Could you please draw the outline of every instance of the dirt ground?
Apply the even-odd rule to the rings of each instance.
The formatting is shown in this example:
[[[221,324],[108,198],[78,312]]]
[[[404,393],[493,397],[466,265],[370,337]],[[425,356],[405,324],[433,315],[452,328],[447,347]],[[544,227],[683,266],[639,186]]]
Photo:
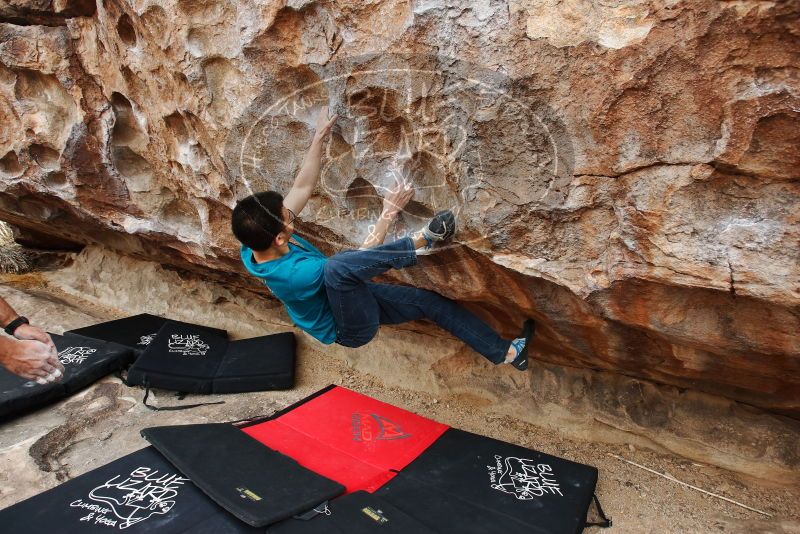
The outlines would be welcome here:
[[[208,400],[224,400],[226,404],[202,407],[182,412],[152,412],[141,406],[142,390],[123,386],[117,378],[109,377],[73,397],[29,415],[0,425],[0,509],[147,445],[138,433],[144,427],[171,424],[236,420],[271,413],[333,382],[449,425],[599,467],[598,495],[607,514],[613,518],[614,526],[609,531],[624,533],[683,533],[692,532],[800,533],[800,487],[768,486],[764,481],[750,480],[720,469],[637,447],[569,439],[553,430],[491,413],[490,407],[467,396],[439,397],[385,386],[378,378],[353,371],[344,362],[315,349],[300,350],[297,387],[291,391],[209,396]],[[55,333],[72,328],[120,316],[119,310],[91,308],[71,297],[40,288],[26,288],[22,278],[14,282],[6,276],[6,284],[0,287],[0,294],[18,308],[37,310],[30,314],[32,321]],[[693,485],[740,502],[772,515],[767,517],[685,487],[617,459],[614,454]],[[172,404],[179,402],[168,392],[156,391],[156,403]],[[595,527],[586,532],[600,532]]]

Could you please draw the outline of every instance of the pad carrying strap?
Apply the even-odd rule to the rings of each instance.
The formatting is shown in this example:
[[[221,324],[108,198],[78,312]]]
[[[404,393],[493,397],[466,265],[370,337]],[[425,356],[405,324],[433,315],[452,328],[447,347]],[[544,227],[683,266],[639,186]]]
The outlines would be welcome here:
[[[593,492],[592,497],[598,513],[602,521],[590,522],[586,522],[586,527],[595,526],[602,528],[608,528],[612,526],[612,519],[606,516],[596,495]]]

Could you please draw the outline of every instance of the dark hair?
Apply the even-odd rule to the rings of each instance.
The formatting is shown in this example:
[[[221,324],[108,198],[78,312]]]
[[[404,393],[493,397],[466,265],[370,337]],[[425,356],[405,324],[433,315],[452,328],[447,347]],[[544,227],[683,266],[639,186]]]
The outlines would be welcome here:
[[[283,201],[283,195],[274,191],[266,191],[249,196],[239,201],[233,210],[231,223],[233,233],[240,242],[253,250],[260,251],[268,249],[276,237],[284,228],[282,209]]]

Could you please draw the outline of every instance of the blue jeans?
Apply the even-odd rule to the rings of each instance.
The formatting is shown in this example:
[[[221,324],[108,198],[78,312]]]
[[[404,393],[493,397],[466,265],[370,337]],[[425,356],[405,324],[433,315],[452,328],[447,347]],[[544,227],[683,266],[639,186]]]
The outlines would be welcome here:
[[[401,268],[415,265],[417,261],[416,249],[410,236],[365,250],[345,250],[328,258],[324,273],[327,293],[336,324],[337,336],[335,342],[346,347],[358,347],[366,344],[375,336],[381,324],[396,324],[413,320],[428,319],[453,335],[495,364],[503,362],[510,345],[510,340],[503,339],[486,323],[453,300],[428,290],[407,286],[368,282],[371,278],[391,268]]]

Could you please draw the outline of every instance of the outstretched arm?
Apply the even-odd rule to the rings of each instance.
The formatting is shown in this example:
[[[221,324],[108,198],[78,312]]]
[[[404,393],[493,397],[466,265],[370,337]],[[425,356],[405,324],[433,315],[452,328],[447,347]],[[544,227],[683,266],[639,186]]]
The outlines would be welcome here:
[[[328,107],[324,106],[321,110],[317,120],[314,137],[291,189],[284,199],[284,206],[299,216],[312,194],[320,175],[321,163],[324,142],[329,134],[338,116],[328,117]]]

